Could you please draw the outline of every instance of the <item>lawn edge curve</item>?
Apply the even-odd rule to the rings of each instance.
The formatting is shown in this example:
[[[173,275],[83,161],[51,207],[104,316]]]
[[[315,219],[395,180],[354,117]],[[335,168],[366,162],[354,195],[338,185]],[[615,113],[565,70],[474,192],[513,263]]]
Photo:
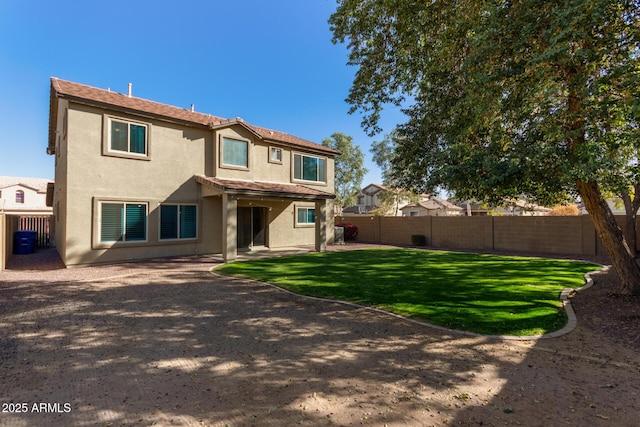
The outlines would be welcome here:
[[[271,283],[255,279],[245,278],[219,274],[214,271],[216,266],[210,268],[209,273],[215,276],[236,280],[249,281],[259,283],[294,296],[323,302],[336,303],[370,311],[392,317],[418,325],[441,331],[454,333],[467,336],[514,341],[533,341],[560,337],[569,333],[577,327],[577,318],[571,304],[571,299],[575,293],[585,290],[594,285],[592,274],[600,272],[606,273],[611,266],[592,263],[596,266],[600,266],[601,268],[584,274],[585,284],[578,288],[565,288],[560,295],[562,306],[567,315],[567,322],[564,327],[558,330],[540,335],[519,336],[511,335],[502,335],[484,334],[457,329],[453,329],[400,315],[380,308],[368,306],[345,300],[317,297],[294,292]]]

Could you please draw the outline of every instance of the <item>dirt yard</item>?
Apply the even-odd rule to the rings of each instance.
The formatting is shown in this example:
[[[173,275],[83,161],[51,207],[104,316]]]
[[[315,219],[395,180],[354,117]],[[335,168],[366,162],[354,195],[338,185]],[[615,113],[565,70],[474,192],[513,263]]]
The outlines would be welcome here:
[[[464,336],[419,325],[365,309],[295,296],[257,282],[217,277],[208,271],[215,259],[189,258],[83,269],[0,272],[0,426],[286,426],[290,425],[455,426],[635,426],[640,412],[640,301],[614,295],[615,283],[611,275],[595,275],[597,285],[574,296],[572,303],[578,319],[578,328],[563,337],[533,341],[513,341]]]

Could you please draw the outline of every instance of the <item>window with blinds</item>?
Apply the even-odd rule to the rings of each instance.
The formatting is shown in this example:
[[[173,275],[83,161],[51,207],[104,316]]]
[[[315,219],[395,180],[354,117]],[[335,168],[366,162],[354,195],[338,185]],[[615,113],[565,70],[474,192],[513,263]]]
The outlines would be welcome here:
[[[112,119],[110,119],[109,136],[110,145],[108,150],[141,155],[147,155],[148,148],[147,139],[147,127],[146,125]]]
[[[197,238],[197,206],[188,204],[172,205],[164,204],[160,206],[160,240],[175,239],[193,239]]]
[[[111,242],[135,242],[146,241],[147,237],[147,214],[148,208],[146,203],[105,202],[100,202],[100,242],[106,243]]]
[[[249,145],[249,141],[235,139],[226,137],[222,137],[222,165],[243,168],[248,168]]]

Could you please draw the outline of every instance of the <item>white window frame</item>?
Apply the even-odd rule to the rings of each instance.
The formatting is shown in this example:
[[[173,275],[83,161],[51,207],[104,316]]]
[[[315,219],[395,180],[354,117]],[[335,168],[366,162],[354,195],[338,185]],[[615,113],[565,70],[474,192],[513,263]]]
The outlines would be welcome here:
[[[293,152],[292,155],[291,169],[292,179],[295,182],[299,182],[321,184],[327,184],[327,173],[328,161],[327,157],[317,156],[299,152]],[[304,157],[316,159],[319,164],[322,159],[324,166],[324,170],[323,174],[324,180],[316,179],[318,180],[304,180]],[[296,156],[300,156],[300,177],[296,177],[295,173],[296,163]],[[317,170],[320,170],[319,166]]]
[[[150,156],[151,124],[114,116],[105,116],[104,125],[105,130],[104,134],[103,151],[104,155],[142,160],[149,160]],[[112,149],[112,122],[119,122],[127,125],[127,150]],[[136,153],[131,151],[131,125],[145,127],[144,153]]]
[[[283,163],[283,153],[282,148],[273,146],[269,146],[269,161],[270,163],[281,164]],[[279,153],[277,157],[280,157],[274,159],[274,153]]]
[[[137,199],[102,198],[101,198],[94,198],[95,225],[94,230],[94,248],[107,248],[117,246],[129,246],[144,245],[149,242],[150,210],[150,203],[147,201],[141,201]],[[116,240],[112,240],[102,241],[102,208],[103,204],[122,204],[124,207],[125,215],[123,219],[124,223],[124,227],[126,227],[126,205],[132,204],[143,205],[146,207],[145,223],[145,239],[141,240],[126,240],[126,230],[122,230],[125,232],[124,239],[120,241]]]
[[[315,227],[317,217],[315,213],[316,210],[315,207],[309,206],[296,206],[295,209],[295,226],[298,227]],[[299,222],[298,217],[299,219],[299,213],[302,209],[303,210],[307,212],[307,214],[304,216],[308,218],[308,212],[308,211],[312,210],[314,213],[314,222]]]

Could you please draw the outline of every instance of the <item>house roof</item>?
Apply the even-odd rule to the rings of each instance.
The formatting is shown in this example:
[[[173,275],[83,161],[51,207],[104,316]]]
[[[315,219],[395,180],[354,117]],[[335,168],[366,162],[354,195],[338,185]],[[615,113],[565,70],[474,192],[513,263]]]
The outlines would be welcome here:
[[[339,155],[339,152],[330,148],[286,133],[252,125],[239,118],[228,119],[135,97],[64,80],[51,77],[51,94],[48,153],[55,153],[55,123],[57,119],[57,110],[53,102],[55,98],[69,99],[75,102],[124,112],[194,126],[203,126],[212,129],[238,125],[243,126],[264,140],[321,152],[331,155]]]
[[[362,187],[361,193],[373,196],[374,195],[382,191],[384,191],[388,189],[382,185],[378,184],[372,183],[363,188]]]
[[[335,195],[302,185],[296,184],[287,184],[255,181],[231,180],[209,177],[201,175],[194,175],[196,182],[210,187],[223,193],[256,197],[267,197],[288,198],[314,200],[321,199],[333,199]]]
[[[430,198],[432,199],[422,202],[409,204],[399,209],[402,210],[408,208],[413,208],[420,207],[429,210],[442,210],[440,209],[460,211],[463,209],[445,200],[437,198]]]
[[[47,184],[53,181],[52,180],[39,178],[17,177],[5,176],[0,176],[0,189],[6,188],[11,186],[20,185],[34,190],[41,193],[46,193],[47,189]]]

